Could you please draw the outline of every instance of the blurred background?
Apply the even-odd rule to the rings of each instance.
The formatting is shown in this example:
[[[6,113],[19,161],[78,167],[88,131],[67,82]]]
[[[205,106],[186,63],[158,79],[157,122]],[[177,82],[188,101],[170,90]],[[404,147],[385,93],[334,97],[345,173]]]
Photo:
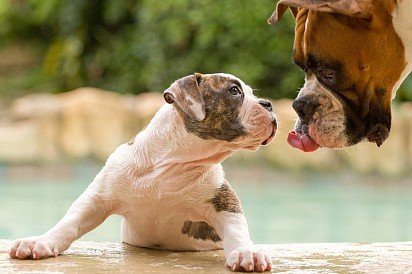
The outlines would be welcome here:
[[[43,233],[58,221],[99,171],[108,155],[120,144],[126,142],[145,126],[163,102],[161,94],[175,79],[194,73],[228,72],[238,76],[255,89],[255,95],[272,99],[281,125],[277,137],[271,145],[253,153],[240,152],[224,162],[227,178],[241,198],[248,220],[252,238],[257,243],[412,241],[412,114],[412,81],[409,77],[401,87],[393,105],[393,128],[389,139],[379,149],[369,143],[338,151],[321,149],[307,155],[286,145],[287,132],[292,129],[296,116],[290,104],[303,82],[303,73],[291,62],[294,22],[292,16],[287,15],[274,27],[265,23],[277,4],[272,0],[161,0],[87,0],[0,0],[0,238],[11,239]],[[112,216],[100,227],[82,239],[102,241],[120,241],[120,217]]]

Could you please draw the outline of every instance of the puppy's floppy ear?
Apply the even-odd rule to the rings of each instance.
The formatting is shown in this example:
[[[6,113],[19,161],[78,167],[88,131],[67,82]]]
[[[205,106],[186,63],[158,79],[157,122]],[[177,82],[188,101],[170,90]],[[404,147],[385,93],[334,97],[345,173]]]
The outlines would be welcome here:
[[[185,114],[193,119],[198,121],[202,121],[205,117],[205,107],[203,98],[200,92],[199,86],[204,79],[203,75],[199,73],[195,73],[194,75],[187,76],[180,79],[174,82],[169,88],[164,91],[164,98],[167,103],[171,104],[175,103],[178,108]]]
[[[303,8],[317,11],[322,12],[337,13],[345,15],[354,17],[367,19],[372,16],[372,0],[280,0],[277,5],[276,9],[273,13],[268,20],[268,24],[276,23],[281,17],[284,13],[288,7],[299,8]]]

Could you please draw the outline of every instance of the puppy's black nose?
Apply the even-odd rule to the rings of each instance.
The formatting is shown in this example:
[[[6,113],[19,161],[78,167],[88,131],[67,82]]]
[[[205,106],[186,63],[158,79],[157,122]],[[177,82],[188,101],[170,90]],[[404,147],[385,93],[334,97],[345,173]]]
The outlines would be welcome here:
[[[272,108],[272,105],[270,101],[268,100],[261,99],[260,101],[259,99],[259,104],[261,105],[268,110],[270,111],[274,110]]]
[[[318,100],[316,97],[312,96],[304,96],[294,100],[292,106],[298,115],[301,120],[306,121],[308,122],[312,117],[315,112],[320,105]]]

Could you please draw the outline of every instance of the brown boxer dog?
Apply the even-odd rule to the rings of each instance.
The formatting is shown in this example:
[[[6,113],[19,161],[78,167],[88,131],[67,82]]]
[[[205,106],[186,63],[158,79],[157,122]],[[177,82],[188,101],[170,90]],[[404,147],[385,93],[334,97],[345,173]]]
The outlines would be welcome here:
[[[412,70],[412,0],[280,0],[274,12],[268,20],[269,24],[277,22],[289,7],[296,19],[293,55],[294,62],[305,71],[305,83],[292,105],[299,117],[294,130],[289,135],[288,140],[291,145],[304,151],[313,151],[320,147],[339,148],[350,146],[365,140],[375,143],[380,147],[387,138],[391,128],[391,101],[401,83]]]

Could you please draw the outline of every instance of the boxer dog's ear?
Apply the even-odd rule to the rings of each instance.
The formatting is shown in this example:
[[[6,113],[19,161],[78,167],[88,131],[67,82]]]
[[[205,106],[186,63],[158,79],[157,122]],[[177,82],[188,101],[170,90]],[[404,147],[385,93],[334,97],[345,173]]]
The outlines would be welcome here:
[[[269,17],[267,21],[269,25],[273,24],[279,21],[289,7],[292,13],[295,18],[298,13],[298,8],[287,4],[282,2],[287,2],[282,0],[278,2],[275,10],[270,17]]]
[[[372,16],[372,0],[280,0],[277,5],[276,9],[268,20],[269,25],[270,24],[276,23],[281,17],[287,9],[288,7],[295,8],[295,12],[292,8],[292,13],[296,14],[296,8],[303,8],[322,12],[337,13],[342,14],[353,17],[368,19]]]
[[[198,121],[202,121],[205,117],[205,110],[204,101],[202,96],[200,92],[199,86],[203,80],[203,75],[199,73],[195,73],[194,75],[184,77],[174,82],[168,89],[164,91],[164,98],[167,103],[171,104],[175,103],[178,108],[185,114],[193,119]]]

